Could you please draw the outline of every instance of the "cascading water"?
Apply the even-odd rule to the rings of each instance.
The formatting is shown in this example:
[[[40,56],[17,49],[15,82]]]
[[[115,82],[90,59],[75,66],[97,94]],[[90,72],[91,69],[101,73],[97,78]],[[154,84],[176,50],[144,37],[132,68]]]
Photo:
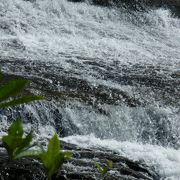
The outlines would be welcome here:
[[[86,2],[80,3],[75,3],[64,0],[37,0],[33,1],[17,0],[0,0],[0,62],[3,72],[12,75],[19,75],[32,80],[30,91],[41,93],[48,98],[44,101],[16,108],[1,111],[1,134],[5,134],[9,121],[17,116],[21,116],[27,127],[33,126],[37,137],[42,140],[53,133],[53,128],[69,142],[76,143],[83,147],[90,146],[100,146],[114,150],[127,157],[138,160],[143,160],[149,164],[154,166],[163,178],[172,179],[180,179],[180,99],[180,19],[171,16],[170,11],[164,9],[150,10],[146,12],[135,12],[122,8],[95,6]]]

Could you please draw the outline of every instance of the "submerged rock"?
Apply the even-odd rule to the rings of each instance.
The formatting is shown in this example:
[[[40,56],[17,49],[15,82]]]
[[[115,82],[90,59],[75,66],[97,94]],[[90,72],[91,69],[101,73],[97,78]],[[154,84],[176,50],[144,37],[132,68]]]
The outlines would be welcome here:
[[[127,158],[123,157],[116,153],[108,150],[98,149],[82,149],[75,145],[64,142],[61,142],[63,149],[73,152],[73,157],[71,161],[65,163],[59,171],[54,175],[53,180],[76,180],[74,179],[82,180],[98,180],[102,179],[109,180],[136,180],[140,179],[149,180],[155,180],[160,178],[153,168],[149,167],[141,162],[133,161]],[[1,165],[0,170],[0,179],[13,180],[38,180],[43,180],[47,179],[44,171],[41,165],[37,160],[29,159],[25,159],[14,161],[9,161],[6,153],[1,151],[0,154],[0,161]],[[103,178],[95,167],[95,162],[98,162],[102,164],[106,163],[107,160],[112,160],[113,164],[113,168],[109,171],[105,177]]]
[[[164,8],[168,8],[172,11],[172,15],[173,14],[180,17],[180,0],[132,0],[134,1],[130,0],[89,0],[87,1],[93,4],[102,6],[106,6],[111,7],[109,6],[124,7],[132,10],[139,11],[144,11],[150,8],[158,8],[162,7]],[[76,2],[83,2],[86,0],[69,0],[67,1]]]
[[[21,117],[25,124],[30,123],[37,134],[41,134],[41,128],[54,127],[60,136],[64,137],[76,134],[83,135],[94,133],[99,138],[114,139],[122,141],[127,139],[132,141],[137,140],[144,143],[157,144],[163,146],[170,146],[175,148],[179,148],[179,133],[176,132],[179,125],[177,120],[179,116],[179,110],[171,120],[171,113],[164,110],[163,106],[173,108],[178,110],[180,105],[179,96],[180,98],[180,80],[178,71],[171,71],[163,67],[159,66],[136,64],[130,66],[121,64],[117,62],[107,65],[100,61],[98,63],[93,59],[84,60],[79,66],[81,65],[83,69],[87,68],[96,70],[103,81],[112,82],[123,87],[123,88],[106,84],[89,82],[87,79],[78,77],[73,70],[67,70],[55,64],[37,61],[29,61],[12,58],[13,59],[0,59],[2,67],[12,74],[4,74],[4,83],[12,79],[25,78],[31,81],[30,85],[26,91],[45,96],[46,100],[25,106],[18,107],[15,109],[2,110],[1,114],[6,118],[5,122],[9,123],[17,117]],[[78,65],[73,60],[69,60],[70,66],[76,67]],[[4,125],[2,132],[6,131]],[[160,109],[157,104],[161,105]],[[23,72],[21,75],[19,72]]]
[[[9,160],[7,154],[3,151],[1,151],[0,154],[0,165],[1,163],[0,170],[0,180],[42,180],[46,179],[46,176],[40,163],[32,159],[24,159],[20,160],[12,161]]]

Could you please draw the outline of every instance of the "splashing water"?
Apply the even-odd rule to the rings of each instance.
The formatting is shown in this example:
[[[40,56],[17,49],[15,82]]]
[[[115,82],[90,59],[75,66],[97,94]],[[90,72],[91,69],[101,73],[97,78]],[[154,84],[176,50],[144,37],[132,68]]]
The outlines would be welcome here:
[[[113,8],[96,6],[85,3],[75,3],[64,0],[38,0],[34,1],[12,0],[0,0],[0,61],[3,71],[7,73],[29,77],[33,82],[38,81],[38,88],[40,89],[39,77],[41,82],[45,82],[43,86],[43,91],[66,92],[71,98],[62,103],[57,101],[48,101],[23,106],[18,110],[10,110],[20,113],[24,119],[30,121],[37,129],[37,138],[51,136],[54,126],[58,132],[63,127],[64,140],[83,146],[105,147],[117,151],[123,155],[136,160],[144,160],[149,164],[154,166],[163,178],[177,180],[180,176],[180,158],[179,154],[180,134],[180,99],[180,19],[172,17],[170,12],[164,9],[150,10],[146,12],[131,12],[121,8]],[[7,129],[10,117],[8,109],[7,112],[1,112],[2,135]],[[25,127],[29,127],[28,121]],[[23,114],[20,112],[23,108]]]

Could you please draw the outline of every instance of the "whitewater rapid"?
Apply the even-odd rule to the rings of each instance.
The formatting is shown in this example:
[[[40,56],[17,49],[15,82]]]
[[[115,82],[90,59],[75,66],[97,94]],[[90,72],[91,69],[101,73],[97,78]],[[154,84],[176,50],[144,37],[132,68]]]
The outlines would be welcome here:
[[[142,104],[140,107],[132,107],[122,104],[96,104],[96,107],[101,108],[105,111],[105,114],[99,114],[91,107],[76,100],[72,102],[66,102],[64,106],[39,104],[35,106],[30,105],[26,105],[24,109],[25,114],[30,112],[37,120],[45,119],[43,121],[49,120],[49,124],[43,125],[40,129],[39,134],[36,134],[37,138],[50,137],[54,131],[50,122],[54,120],[50,108],[59,110],[64,118],[65,125],[70,126],[65,120],[69,120],[78,127],[80,135],[69,127],[67,128],[73,135],[62,138],[66,141],[77,144],[83,147],[102,147],[117,151],[122,155],[135,160],[144,160],[148,165],[153,165],[163,178],[161,179],[176,180],[180,179],[180,112],[178,96],[173,98],[169,92],[162,94],[160,90],[151,91],[152,89],[145,85],[135,83],[122,85],[117,77],[130,74],[133,78],[137,75],[147,75],[147,78],[157,76],[160,83],[164,80],[171,82],[179,79],[180,67],[180,19],[171,16],[170,10],[165,9],[149,10],[149,12],[130,12],[124,9],[95,6],[86,2],[82,3],[67,2],[66,0],[37,0],[33,2],[20,0],[0,0],[0,59],[8,59],[7,63],[2,62],[2,70],[11,74],[33,77],[41,77],[46,80],[50,85],[52,81],[51,75],[60,75],[64,73],[66,77],[73,77],[87,82],[92,89],[101,86],[106,87],[109,91],[111,96],[111,89],[114,88],[127,93],[130,97],[141,100]],[[8,126],[8,121],[7,117],[3,116],[1,122],[1,126]],[[56,85],[59,92],[63,89],[60,85]],[[37,113],[38,107],[42,107],[42,112]],[[29,73],[25,67],[33,67]],[[167,135],[161,132],[160,125]],[[174,92],[178,93],[179,89],[175,89],[174,87]],[[49,77],[45,77],[45,73],[49,73]],[[173,76],[177,75],[177,79],[173,80]],[[43,63],[47,66],[40,65],[35,65]],[[3,129],[0,134],[4,134]],[[30,124],[25,125],[28,128]]]
[[[139,143],[126,141],[120,142],[115,140],[109,139],[102,140],[102,139],[97,138],[92,134],[88,136],[72,136],[64,138],[62,139],[70,143],[72,143],[76,144],[81,147],[89,148],[93,148],[97,147],[109,149],[119,153],[120,155],[136,160],[144,161],[148,164],[153,166],[158,171],[161,176],[161,179],[165,179],[169,180],[172,179],[176,179],[178,180],[180,177],[180,150],[175,150],[172,148],[166,148],[159,146],[147,144],[143,144]]]
[[[1,48],[1,55],[14,55],[22,57],[27,57],[31,59],[42,59],[48,61],[64,61],[60,63],[65,63],[66,61],[65,57],[69,55],[76,59],[77,56],[88,58],[105,59],[104,63],[110,63],[117,60],[123,63],[136,63],[159,64],[169,66],[179,66],[180,30],[180,24],[179,19],[172,18],[169,11],[161,9],[152,11],[143,14],[138,12],[131,15],[127,12],[123,12],[123,10],[111,9],[107,7],[103,7],[91,6],[86,3],[72,3],[65,0],[59,1],[55,0],[51,1],[47,0],[39,0],[34,3],[28,1],[16,0],[18,1],[8,0],[9,1],[1,0],[0,4],[1,20],[1,35],[0,40]],[[13,47],[17,45],[15,41],[19,44],[19,48]],[[7,51],[8,46],[11,47]]]

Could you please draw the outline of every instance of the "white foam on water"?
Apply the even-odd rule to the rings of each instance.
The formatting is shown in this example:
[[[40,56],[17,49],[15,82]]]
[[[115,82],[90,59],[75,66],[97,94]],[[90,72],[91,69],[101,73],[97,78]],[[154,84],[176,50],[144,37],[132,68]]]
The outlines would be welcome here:
[[[129,158],[133,160],[141,160],[145,161],[148,165],[152,165],[157,171],[161,176],[163,179],[172,180],[179,180],[180,178],[180,150],[176,150],[172,148],[167,148],[160,146],[147,144],[143,144],[136,142],[123,141],[123,142],[118,141],[111,139],[100,139],[91,134],[92,135],[82,136],[79,135],[75,136],[71,136],[63,138],[61,138],[67,142],[76,144],[81,147],[85,148],[96,147],[104,148],[112,150],[113,150],[120,153],[119,154]]]
[[[171,17],[170,12],[163,9],[153,10],[147,13],[136,13],[132,15],[120,10],[103,7],[91,6],[86,3],[72,3],[65,0],[37,0],[33,3],[22,0],[0,0],[0,56],[21,58],[49,62],[55,62],[68,71],[74,68],[68,62],[68,60],[73,60],[80,63],[88,59],[96,61],[102,61],[106,66],[117,60],[121,64],[136,64],[160,66],[171,71],[180,71],[180,19]],[[75,136],[67,137],[63,139],[69,142],[77,144],[83,147],[105,147],[117,151],[121,154],[135,160],[143,160],[148,164],[154,166],[161,175],[167,179],[171,179],[176,180],[180,179],[180,150],[153,145],[139,143],[134,141],[134,135],[138,134],[136,127],[132,132],[131,127],[134,123],[134,116],[140,119],[146,118],[147,121],[152,124],[143,108],[138,109],[125,107],[113,107],[109,106],[104,110],[109,109],[113,121],[118,124],[121,129],[125,127],[128,132],[126,138],[129,136],[129,141],[121,141],[121,139],[101,139],[97,138],[93,135]],[[80,107],[79,109],[66,107],[64,112],[68,118],[72,118],[72,122],[78,125],[79,128],[85,129],[87,121],[92,126],[97,122],[102,124],[109,121],[109,117],[101,115],[97,117],[96,113],[87,110]],[[99,74],[88,66],[85,69],[78,66],[75,70],[81,74],[86,79],[95,84],[104,84],[114,87],[119,85],[104,81],[94,75]],[[155,107],[160,114],[164,115],[174,123],[173,130],[179,131],[178,113],[172,113],[176,110],[166,107]],[[40,128],[41,132],[35,136],[49,138],[54,131],[50,125],[46,125]],[[33,108],[27,106],[27,110],[33,113],[35,117],[39,118],[39,116]],[[6,129],[8,125],[6,117],[2,117],[2,123]],[[119,121],[119,118],[127,121]],[[3,129],[0,134],[4,135]]]
[[[161,9],[142,14],[137,13],[135,17],[120,10],[112,9],[104,7],[92,6],[85,3],[71,3],[64,0],[60,1],[56,0],[38,0],[34,3],[21,0],[16,1],[8,0],[1,0],[0,5],[3,15],[0,20],[1,24],[5,23],[7,29],[1,31],[0,43],[2,47],[0,53],[7,56],[7,52],[12,55],[27,57],[33,59],[39,59],[45,61],[59,61],[66,64],[64,58],[61,53],[74,57],[77,55],[85,58],[89,57],[102,59],[106,63],[116,60],[122,63],[143,63],[162,64],[176,67],[180,57],[179,53],[180,45],[180,19],[172,18],[169,11]],[[12,39],[16,39],[20,43],[26,47],[24,51],[6,47],[5,44],[12,44]]]

